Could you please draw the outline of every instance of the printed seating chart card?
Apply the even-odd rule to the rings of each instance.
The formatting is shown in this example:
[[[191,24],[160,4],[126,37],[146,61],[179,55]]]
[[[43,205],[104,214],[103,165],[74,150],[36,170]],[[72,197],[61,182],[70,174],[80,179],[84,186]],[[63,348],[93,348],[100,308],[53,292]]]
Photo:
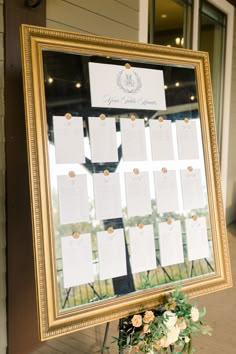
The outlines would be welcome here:
[[[94,276],[93,271],[91,238],[90,234],[83,234],[76,238],[72,236],[66,236],[61,238],[62,246],[62,257],[63,263],[64,283],[64,287],[67,288],[80,285],[89,283],[94,281]]]

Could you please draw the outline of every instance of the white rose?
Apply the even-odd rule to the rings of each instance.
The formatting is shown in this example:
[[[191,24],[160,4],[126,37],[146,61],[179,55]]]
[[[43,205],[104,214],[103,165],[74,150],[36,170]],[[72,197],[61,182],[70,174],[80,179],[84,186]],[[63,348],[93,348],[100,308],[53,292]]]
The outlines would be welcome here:
[[[177,320],[177,315],[170,311],[165,311],[163,315],[164,319],[164,323],[167,328],[172,327],[176,324]]]
[[[170,327],[167,335],[167,340],[169,344],[174,344],[178,339],[180,333],[180,329],[176,326],[172,326],[174,327]]]
[[[192,307],[191,310],[191,318],[193,322],[197,322],[199,318],[199,311],[196,307]]]

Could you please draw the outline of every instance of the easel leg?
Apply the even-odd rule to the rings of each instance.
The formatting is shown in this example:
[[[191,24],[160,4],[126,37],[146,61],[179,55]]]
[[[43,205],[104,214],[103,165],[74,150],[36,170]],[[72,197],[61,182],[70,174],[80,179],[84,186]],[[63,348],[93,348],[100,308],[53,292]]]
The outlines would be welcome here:
[[[109,330],[110,323],[109,321],[106,325],[104,337],[103,342],[101,353],[104,354],[104,352],[106,349],[106,344],[108,332]]]

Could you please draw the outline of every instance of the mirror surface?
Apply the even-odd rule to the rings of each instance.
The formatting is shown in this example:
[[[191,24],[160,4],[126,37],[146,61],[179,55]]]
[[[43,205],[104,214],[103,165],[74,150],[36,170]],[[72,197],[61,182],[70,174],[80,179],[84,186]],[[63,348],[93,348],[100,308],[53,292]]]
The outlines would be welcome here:
[[[195,66],[166,64],[123,59],[112,57],[68,53],[60,51],[43,50],[44,85],[48,128],[48,156],[50,175],[51,197],[51,205],[53,224],[59,312],[81,306],[173,283],[214,273],[214,257],[205,170],[201,121],[199,110]],[[133,69],[138,68],[157,70],[163,72],[166,110],[161,110],[93,107],[91,103],[91,91],[89,75],[89,62],[110,65],[119,65],[122,71],[127,61]],[[64,148],[66,152],[66,127],[81,116],[85,159],[83,163],[58,163],[56,158],[55,139],[64,139]],[[94,121],[103,124],[109,120],[115,123],[115,147],[117,151],[117,161],[95,162],[91,145],[100,136],[98,128],[94,137]],[[77,218],[67,214],[70,209],[66,204],[75,202],[73,195],[78,187],[77,197],[85,198],[80,186],[88,194],[88,206],[81,202],[78,208],[83,209]],[[120,198],[121,214],[114,212],[115,218],[108,211],[98,212],[104,202],[109,207],[110,199]],[[139,120],[141,125],[135,134],[131,135],[120,125],[130,122],[134,126]],[[106,189],[95,177],[100,176],[105,180],[116,176],[119,180]],[[127,158],[126,146],[136,154],[135,159]],[[88,253],[90,258],[82,260],[81,248]],[[164,133],[154,130],[155,124],[157,128],[167,127]],[[186,235],[186,226],[195,231]],[[197,237],[202,237],[203,243],[193,241]],[[160,149],[159,157],[155,155],[154,148]],[[87,220],[83,222],[83,213],[87,213]],[[116,230],[118,233],[116,239],[120,238],[120,242],[115,242]],[[69,120],[64,116],[68,113],[72,116]],[[120,191],[113,188],[118,184]],[[99,119],[102,113],[106,119]],[[78,267],[78,270],[73,272],[73,267]],[[141,143],[144,134],[145,144]],[[60,121],[65,126],[59,127]],[[108,177],[104,171],[109,171]],[[77,187],[72,185],[78,183]]]

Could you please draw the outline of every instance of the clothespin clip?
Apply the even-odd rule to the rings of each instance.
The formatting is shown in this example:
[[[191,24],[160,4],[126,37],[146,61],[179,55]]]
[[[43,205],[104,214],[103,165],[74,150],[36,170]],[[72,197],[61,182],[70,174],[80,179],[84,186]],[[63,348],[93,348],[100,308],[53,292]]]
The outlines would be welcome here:
[[[193,170],[193,167],[192,166],[188,166],[187,170],[190,172],[194,171]]]
[[[144,224],[140,222],[140,223],[137,224],[137,226],[141,231],[144,227]]]
[[[159,117],[158,120],[161,124],[164,120],[164,118],[163,117]]]
[[[78,239],[80,237],[80,233],[78,231],[74,231],[72,234],[72,236],[74,239]]]
[[[167,173],[167,168],[165,167],[163,167],[161,171],[165,174]]]
[[[76,175],[77,174],[73,171],[71,171],[67,174],[71,177],[75,177]]]
[[[134,168],[133,171],[134,174],[137,175],[139,174],[139,169],[138,168]]]
[[[103,176],[109,176],[109,170],[104,170],[103,174],[105,175]]]
[[[112,226],[109,226],[107,230],[108,233],[111,234],[115,231],[114,230]]]
[[[166,223],[169,225],[173,224],[172,223],[172,219],[171,218],[167,218],[169,219],[166,219]]]
[[[70,113],[66,113],[65,116],[66,119],[69,120],[73,117],[72,116]]]
[[[135,115],[131,115],[130,117],[131,121],[135,121],[136,120],[136,116]]]
[[[105,114],[100,114],[99,117],[101,120],[105,120],[106,117]]]

